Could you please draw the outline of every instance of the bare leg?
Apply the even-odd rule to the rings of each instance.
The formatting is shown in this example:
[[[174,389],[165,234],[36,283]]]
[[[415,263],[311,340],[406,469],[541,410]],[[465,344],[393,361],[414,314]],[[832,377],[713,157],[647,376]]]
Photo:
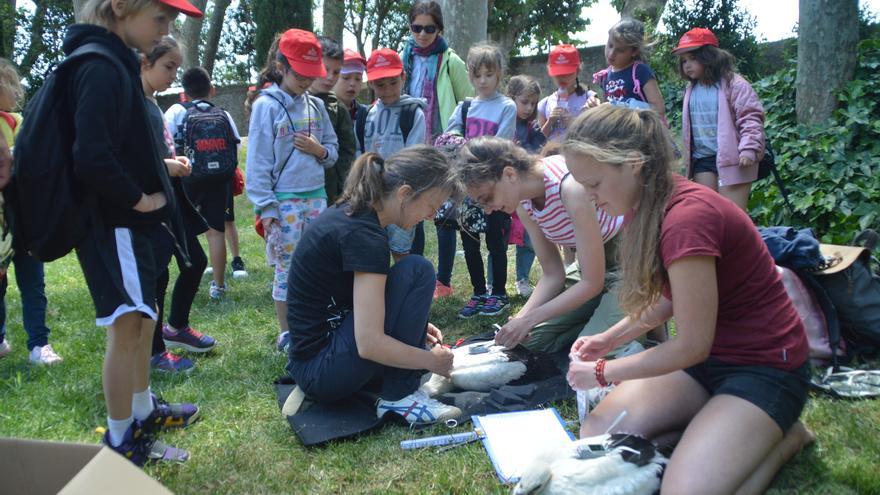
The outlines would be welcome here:
[[[140,340],[138,354],[133,365],[133,392],[142,392],[149,386],[150,380],[150,362],[152,347],[153,334],[155,330],[155,321],[151,319],[140,317]]]
[[[764,492],[780,469],[785,464],[805,447],[815,441],[815,434],[806,428],[801,421],[795,423],[746,481],[737,491],[737,495],[758,494]]]
[[[661,486],[661,494],[732,494],[748,480],[784,437],[780,428],[764,411],[746,400],[730,395],[717,395],[710,399],[688,425],[667,466]]]
[[[115,420],[122,420],[132,416],[132,398],[134,390],[134,368],[139,361],[141,353],[141,323],[142,317],[139,312],[131,312],[126,314],[119,316],[107,331],[107,347],[103,367],[103,385],[108,416]],[[149,353],[149,342],[147,348]]]
[[[206,234],[209,249],[210,263],[213,270],[213,279],[216,285],[221,286],[225,286],[226,245],[224,233],[209,228]]]
[[[233,258],[240,256],[239,243],[239,239],[238,232],[234,221],[226,221],[225,224],[225,235],[229,250]]]
[[[287,310],[288,306],[286,301],[279,301],[275,300],[275,310],[277,319],[278,319],[280,331],[283,332],[288,331],[289,327],[287,319]]]
[[[623,410],[628,414],[615,429],[619,432],[635,433],[650,439],[669,432],[683,430],[691,419],[709,399],[709,395],[704,388],[682,370],[662,376],[623,382],[601,401],[595,410],[590,412],[580,431],[581,437],[603,434]]]
[[[718,178],[716,174],[709,172],[699,172],[694,175],[694,181],[700,184],[708,187],[713,190],[718,191]]]
[[[742,184],[739,184],[727,186],[721,186],[719,189],[719,193],[723,196],[731,200],[739,206],[742,210],[747,211],[747,208],[751,185],[751,183],[746,183]]]

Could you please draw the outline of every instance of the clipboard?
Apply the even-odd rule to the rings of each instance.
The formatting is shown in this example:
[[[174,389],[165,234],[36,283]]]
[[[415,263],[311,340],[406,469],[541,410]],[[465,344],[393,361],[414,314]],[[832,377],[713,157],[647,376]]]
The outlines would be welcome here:
[[[576,437],[566,429],[566,423],[555,408],[476,416],[472,418],[474,424],[483,434],[481,439],[499,478],[505,484],[517,483],[525,467],[532,461],[536,453],[543,450],[569,447]]]

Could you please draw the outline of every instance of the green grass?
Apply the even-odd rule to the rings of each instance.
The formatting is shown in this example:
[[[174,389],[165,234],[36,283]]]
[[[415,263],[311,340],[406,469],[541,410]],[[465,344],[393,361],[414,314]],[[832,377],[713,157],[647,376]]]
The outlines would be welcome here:
[[[432,450],[402,452],[398,442],[416,435],[430,435],[448,431],[443,426],[416,433],[395,425],[357,439],[309,449],[303,448],[279,414],[272,382],[284,373],[285,359],[272,349],[277,330],[270,295],[271,272],[264,264],[262,242],[252,230],[250,208],[240,196],[236,208],[243,255],[251,277],[229,282],[230,290],[223,303],[209,301],[206,277],[193,307],[192,324],[219,340],[215,352],[194,358],[198,365],[190,375],[153,374],[153,389],[167,399],[198,402],[204,413],[203,420],[184,431],[165,434],[162,439],[191,451],[192,459],[184,465],[152,465],[146,470],[176,493],[504,493],[481,445],[471,444],[440,455]],[[45,266],[52,345],[65,358],[64,364],[46,369],[27,364],[18,290],[9,288],[7,331],[15,353],[0,361],[0,436],[98,443],[101,437],[94,429],[106,423],[100,376],[104,345],[104,330],[95,327],[93,307],[74,255]],[[781,472],[770,493],[880,493],[880,401],[839,401],[813,396],[802,419],[818,434],[818,441]],[[457,256],[454,275],[455,296],[432,307],[432,320],[452,339],[486,330],[488,325],[501,319],[458,320],[455,315],[465,301],[469,285],[463,258]],[[577,417],[573,401],[555,404],[566,419]],[[428,257],[435,257],[434,228],[427,225]],[[513,307],[517,310],[525,301],[514,296]],[[512,272],[507,292],[514,294]]]

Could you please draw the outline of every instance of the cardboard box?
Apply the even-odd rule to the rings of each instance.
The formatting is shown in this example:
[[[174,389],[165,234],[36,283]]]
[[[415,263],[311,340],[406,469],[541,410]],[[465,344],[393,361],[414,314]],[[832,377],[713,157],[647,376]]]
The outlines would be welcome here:
[[[125,458],[104,446],[7,438],[0,438],[0,491],[4,494],[15,494],[40,495],[44,494],[91,495],[111,494],[140,495],[154,494],[173,495],[170,491]]]

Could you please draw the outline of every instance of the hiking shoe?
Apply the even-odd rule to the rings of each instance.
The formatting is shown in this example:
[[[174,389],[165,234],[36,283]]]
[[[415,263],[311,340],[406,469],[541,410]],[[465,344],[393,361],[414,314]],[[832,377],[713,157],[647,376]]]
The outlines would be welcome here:
[[[381,418],[388,413],[398,414],[411,424],[431,424],[457,418],[461,415],[461,410],[456,407],[447,405],[437,400],[429,398],[423,390],[418,390],[398,401],[391,401],[379,399],[377,403],[377,417]]]
[[[168,351],[152,356],[150,363],[152,369],[169,372],[188,372],[192,370],[195,365],[193,361]]]
[[[453,288],[449,285],[444,284],[438,280],[436,283],[433,298],[435,300],[451,296],[454,294]]]
[[[212,337],[205,335],[189,326],[182,330],[175,331],[169,328],[168,325],[163,325],[162,332],[164,342],[167,348],[171,349],[178,348],[191,352],[198,353],[204,353],[212,350],[216,343]]]
[[[200,417],[200,410],[195,404],[187,403],[168,403],[151,394],[154,409],[146,419],[142,421],[142,427],[146,433],[151,434],[156,432],[170,429],[183,428],[197,421]]]
[[[212,300],[220,300],[225,294],[227,289],[225,285],[217,285],[215,281],[211,281],[209,289],[209,295]]]
[[[458,317],[464,319],[470,318],[480,313],[485,302],[486,298],[484,295],[473,295],[463,308],[462,308],[458,314]]]
[[[145,432],[138,421],[134,421],[126,432],[121,443],[117,446],[113,446],[110,440],[109,431],[105,432],[103,439],[104,444],[141,468],[147,461],[163,461],[183,463],[190,457],[188,452],[163,443],[154,439]]]
[[[278,336],[276,340],[276,349],[282,353],[287,354],[289,349],[290,343],[290,335],[289,331],[282,331]]]
[[[235,279],[244,278],[248,276],[248,272],[246,271],[244,263],[241,257],[234,257],[231,263],[232,273],[232,277]]]
[[[497,315],[506,310],[509,304],[509,301],[507,295],[491,295],[486,298],[484,303],[479,312],[480,315],[487,316],[492,316]]]
[[[7,340],[2,341],[4,342],[0,342],[0,358],[4,358],[12,352],[12,348],[10,344],[9,344]]]
[[[52,349],[51,345],[48,344],[44,346],[35,346],[30,352],[29,357],[29,361],[34,364],[45,365],[51,365],[59,363],[64,360]]]
[[[523,297],[529,297],[533,291],[533,289],[530,284],[528,279],[523,279],[516,282],[516,290],[519,295]]]

